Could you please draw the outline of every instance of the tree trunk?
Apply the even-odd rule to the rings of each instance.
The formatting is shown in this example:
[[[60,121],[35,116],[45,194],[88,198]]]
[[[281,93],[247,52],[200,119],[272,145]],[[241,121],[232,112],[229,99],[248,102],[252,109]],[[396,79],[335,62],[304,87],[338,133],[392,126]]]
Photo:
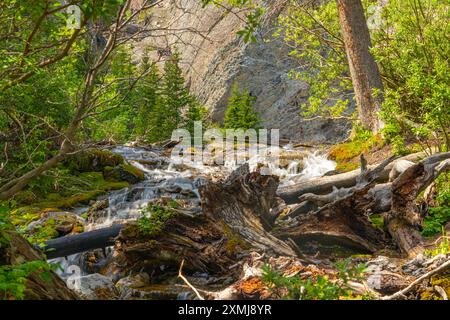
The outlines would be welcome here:
[[[95,230],[74,235],[70,235],[54,239],[48,240],[45,244],[44,252],[49,260],[50,259],[68,256],[77,253],[99,248],[104,248],[114,244],[114,238],[118,236],[121,229],[122,229],[123,225],[117,224],[110,227],[97,230]]]
[[[53,271],[49,271],[50,277],[44,279],[38,272],[32,273],[27,276],[25,295],[25,299],[40,300],[69,300],[80,299],[77,294],[68,288],[63,280],[57,275]],[[7,244],[0,249],[0,264],[11,265],[19,265],[28,262],[39,260],[46,260],[39,250],[35,248],[25,239],[18,233],[14,231],[6,231],[9,239]]]
[[[387,229],[402,252],[409,256],[414,256],[423,251],[424,240],[419,231],[422,224],[422,219],[418,208],[416,204],[416,200],[419,194],[437,178],[442,173],[450,171],[450,152],[431,156],[405,170],[392,184],[392,199],[391,210],[386,214],[385,221]]]
[[[358,109],[359,118],[364,128],[370,130],[375,134],[381,129],[383,125],[378,115],[382,101],[382,92],[383,88],[381,78],[378,67],[370,51],[371,43],[369,31],[365,18],[362,5],[361,0],[337,0],[340,24],[342,29],[343,35],[348,61]],[[374,95],[374,89],[380,91],[378,95]]]

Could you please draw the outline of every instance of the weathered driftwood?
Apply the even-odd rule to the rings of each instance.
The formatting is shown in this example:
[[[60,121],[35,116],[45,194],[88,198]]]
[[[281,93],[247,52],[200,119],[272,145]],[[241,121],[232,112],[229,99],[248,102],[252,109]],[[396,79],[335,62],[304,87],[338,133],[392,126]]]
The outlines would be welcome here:
[[[402,252],[410,256],[418,255],[423,249],[423,239],[419,231],[422,221],[419,210],[416,204],[416,200],[420,192],[424,190],[442,173],[450,170],[450,152],[430,156],[422,161],[410,167],[397,177],[392,184],[392,194],[391,209],[385,218],[385,223],[389,232],[399,247]]]
[[[298,225],[294,227],[282,229],[276,232],[277,236],[284,239],[290,238],[299,243],[314,240],[324,242],[324,241],[339,243],[343,246],[373,252],[386,246],[387,242],[382,231],[372,225],[369,220],[366,214],[374,202],[374,198],[368,193],[374,186],[377,179],[384,169],[392,160],[393,160],[391,157],[378,166],[370,170],[362,165],[362,172],[357,179],[358,183],[355,187],[346,189],[342,197],[325,197],[321,196],[315,197],[312,195],[307,196],[308,201],[316,201],[318,205],[323,205],[320,209],[314,212],[298,217]],[[324,205],[327,201],[333,201]],[[362,164],[364,163],[364,158],[362,158]]]
[[[70,235],[50,240],[45,243],[44,251],[48,259],[67,256],[77,253],[95,249],[108,247],[114,244],[114,238],[118,236],[123,226],[118,224],[110,227],[97,230],[95,230],[74,235]]]
[[[80,299],[73,291],[68,288],[63,280],[52,271],[49,271],[49,277],[43,278],[39,272],[32,273],[27,276],[25,295],[25,299],[42,300],[67,300]],[[39,250],[35,248],[25,239],[21,235],[14,231],[7,231],[9,240],[8,243],[0,248],[0,265],[17,265],[38,260],[45,261],[45,258]]]
[[[331,176],[326,176],[313,179],[289,186],[278,189],[278,195],[288,204],[293,204],[301,202],[298,197],[309,193],[317,195],[325,195],[331,193],[335,189],[346,188],[350,188],[354,186],[358,183],[358,179],[361,175],[361,169],[357,169],[352,171]],[[417,160],[426,156],[426,154],[422,152],[404,156],[384,167],[382,171],[378,175],[377,182],[380,183],[387,182],[392,169],[395,168],[402,170],[397,165],[397,163],[404,163],[406,161],[412,161]],[[377,167],[376,165],[368,166],[369,171]]]
[[[367,216],[374,213],[385,213],[385,225],[395,244],[407,255],[414,256],[423,250],[423,239],[420,233],[421,219],[416,203],[417,196],[435,180],[441,172],[450,170],[450,153],[442,153],[431,156],[416,164],[412,165],[404,160],[397,162],[398,166],[389,164],[393,159],[388,159],[376,168],[370,169],[363,169],[360,175],[355,179],[356,183],[353,187],[338,189],[334,188],[332,192],[324,195],[308,193],[301,195],[299,199],[302,203],[289,216],[298,216],[299,225],[286,230],[282,229],[277,235],[284,238],[292,238],[298,241],[310,238],[314,235],[317,238],[335,237],[346,238],[372,251],[379,244],[385,241],[382,237],[377,236],[371,229]],[[393,168],[389,177],[395,181],[376,185],[380,175],[385,175],[385,168]],[[308,213],[308,209],[315,206],[319,208],[315,213]]]

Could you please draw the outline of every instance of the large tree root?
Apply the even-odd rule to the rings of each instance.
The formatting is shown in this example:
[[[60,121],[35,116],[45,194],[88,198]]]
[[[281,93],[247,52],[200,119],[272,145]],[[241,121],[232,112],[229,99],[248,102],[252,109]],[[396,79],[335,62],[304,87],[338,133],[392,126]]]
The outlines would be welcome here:
[[[256,251],[276,256],[296,256],[295,251],[285,242],[271,235],[268,231],[278,213],[279,201],[276,195],[278,180],[276,176],[263,176],[256,172],[249,174],[249,167],[245,165],[235,172],[224,183],[211,183],[201,188],[200,192],[202,199],[202,214],[195,217],[187,216],[180,214],[166,223],[162,232],[156,236],[148,237],[142,236],[136,223],[132,223],[125,225],[117,239],[116,247],[117,255],[116,261],[120,272],[125,272],[144,269],[151,273],[162,264],[173,269],[178,267],[184,258],[184,268],[188,270],[209,272],[219,275],[235,275],[235,270],[229,268],[245,256],[245,252]]]

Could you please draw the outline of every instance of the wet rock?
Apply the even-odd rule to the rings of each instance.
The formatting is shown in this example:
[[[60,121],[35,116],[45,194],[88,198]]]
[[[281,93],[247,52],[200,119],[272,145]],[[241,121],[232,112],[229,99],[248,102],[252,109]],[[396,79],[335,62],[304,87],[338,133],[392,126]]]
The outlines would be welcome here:
[[[407,262],[402,265],[402,269],[404,273],[409,274],[415,276],[419,276],[424,273],[426,272],[426,268],[424,266],[426,259],[423,254],[419,254],[413,259]]]
[[[78,278],[75,282],[74,288],[79,294],[87,299],[91,300],[95,300],[116,299],[118,295],[116,288],[113,283],[108,277],[95,273]]]
[[[211,6],[203,7],[200,1],[164,2],[147,17],[156,24],[165,25],[167,16],[174,17],[169,28],[186,28],[194,30],[208,30],[208,41],[202,35],[188,32],[181,34],[168,33],[161,37],[154,37],[139,45],[144,46],[166,47],[168,43],[174,43],[181,55],[182,64],[192,91],[209,110],[214,121],[222,122],[233,82],[243,87],[247,85],[251,95],[256,97],[255,109],[260,115],[265,128],[280,128],[280,138],[292,138],[296,141],[324,143],[333,143],[345,139],[351,129],[351,122],[345,119],[321,119],[305,120],[299,113],[299,105],[307,101],[310,94],[310,88],[306,83],[290,77],[289,73],[298,66],[297,58],[288,56],[291,49],[281,39],[270,37],[281,13],[286,12],[286,1],[282,0],[261,1],[266,10],[258,28],[258,42],[244,43],[240,37],[236,37],[236,31],[245,27],[245,21],[232,14],[225,14],[222,9]]]
[[[120,279],[115,285],[118,290],[121,299],[128,299],[134,297],[141,295],[137,291],[138,288],[147,286],[150,282],[150,276],[146,273],[141,273],[134,275],[130,276]]]
[[[135,184],[139,182],[144,180],[145,176],[143,171],[131,165],[127,164],[122,164],[113,168],[109,167],[105,168],[104,174],[106,178],[111,178],[120,181],[125,181],[131,184]]]
[[[409,284],[411,280],[409,278],[399,274],[386,271],[381,271],[370,275],[367,280],[367,283],[369,288],[385,295],[392,294],[399,291],[404,288]]]
[[[181,295],[185,294],[186,290],[179,286],[172,284],[150,284],[150,276],[146,273],[138,273],[138,274],[126,277],[119,280],[116,284],[116,288],[118,289],[121,299],[140,299],[149,300],[172,299],[177,299]]]
[[[30,233],[32,234],[40,229],[44,227],[49,227],[53,229],[57,232],[59,236],[63,236],[68,234],[72,232],[82,232],[84,224],[83,220],[74,213],[70,212],[46,212],[44,217],[36,221],[30,223],[27,228]]]
[[[107,217],[108,211],[107,213],[107,209],[109,205],[109,199],[102,199],[104,200],[99,200],[94,203],[87,211],[85,214],[89,223],[95,223],[102,219],[103,220]]]
[[[366,269],[368,273],[375,273],[381,271],[397,272],[401,272],[401,270],[400,266],[391,259],[385,256],[378,256],[376,259],[372,260],[367,263],[367,269]]]

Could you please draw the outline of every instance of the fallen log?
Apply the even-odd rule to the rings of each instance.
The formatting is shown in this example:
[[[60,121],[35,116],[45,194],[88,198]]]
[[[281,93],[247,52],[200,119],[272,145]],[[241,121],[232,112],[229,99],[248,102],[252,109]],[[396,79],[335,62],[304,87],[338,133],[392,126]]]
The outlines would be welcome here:
[[[418,195],[430,185],[441,173],[450,171],[450,152],[433,155],[410,167],[397,177],[392,184],[392,196],[391,209],[385,216],[385,224],[389,232],[403,253],[409,256],[414,256],[423,251],[423,246],[424,240],[420,233],[420,229],[422,221],[416,202]]]
[[[363,169],[361,175],[355,178],[356,185],[352,187],[339,189],[334,188],[332,192],[327,195],[307,193],[300,196],[298,200],[303,201],[289,216],[297,216],[298,226],[281,231],[276,235],[283,238],[292,238],[298,241],[303,241],[309,237],[323,238],[338,237],[358,243],[369,250],[373,250],[377,240],[377,236],[368,224],[367,216],[374,213],[383,213],[386,229],[402,253],[410,256],[414,256],[423,251],[424,240],[420,232],[422,221],[416,202],[418,195],[424,190],[443,172],[450,170],[450,152],[432,155],[416,164],[411,164],[404,160],[397,162],[399,166],[387,164],[391,159],[387,159],[384,164],[372,169]],[[394,168],[389,175],[395,181],[382,184],[375,184],[380,180],[379,176],[386,174],[386,168]],[[315,206],[320,207],[315,213],[306,213],[308,207]]]
[[[298,197],[309,193],[317,195],[324,195],[333,192],[333,189],[346,188],[350,188],[356,185],[361,174],[361,169],[357,169],[352,171],[331,176],[326,176],[313,179],[289,186],[278,189],[277,194],[288,204],[293,204],[301,202]],[[426,156],[427,155],[422,152],[417,153],[405,156],[394,161],[388,165],[378,174],[377,183],[387,182],[389,179],[389,175],[391,171],[395,166],[397,162],[410,161],[415,161]],[[372,170],[378,166],[377,165],[368,166],[368,170]]]
[[[342,194],[336,193],[336,196],[318,196],[311,194],[303,198],[309,201],[316,202],[321,208],[314,212],[296,217],[298,224],[293,227],[280,229],[275,232],[276,236],[282,239],[292,239],[300,246],[308,241],[315,241],[324,243],[328,242],[337,243],[344,247],[361,250],[368,252],[374,252],[384,247],[388,244],[387,240],[384,235],[383,231],[373,226],[369,220],[366,214],[373,205],[375,201],[373,197],[369,192],[374,186],[379,176],[394,158],[389,158],[373,169],[368,169],[365,165],[365,159],[361,156],[362,171],[359,177],[357,178],[358,184],[354,187],[343,190]]]
[[[52,239],[46,242],[43,250],[49,260],[50,259],[68,256],[74,254],[94,249],[103,248],[114,244],[114,238],[118,236],[121,229],[122,229],[123,225],[118,224],[110,227],[78,234]]]

